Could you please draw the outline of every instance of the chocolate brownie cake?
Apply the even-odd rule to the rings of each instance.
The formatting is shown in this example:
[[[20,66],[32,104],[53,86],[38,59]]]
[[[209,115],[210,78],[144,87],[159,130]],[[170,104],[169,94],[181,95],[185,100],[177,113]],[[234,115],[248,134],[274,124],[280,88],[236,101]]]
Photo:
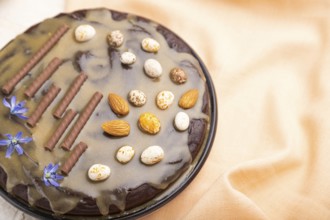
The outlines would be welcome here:
[[[62,14],[35,25],[9,43],[0,52],[0,82],[2,103],[0,107],[1,124],[0,129],[0,184],[10,201],[17,201],[37,213],[44,213],[59,217],[90,216],[127,216],[153,204],[172,193],[184,182],[198,163],[205,160],[212,141],[214,133],[210,132],[216,122],[215,102],[209,91],[214,89],[199,59],[187,44],[165,27],[142,17],[101,8]]]

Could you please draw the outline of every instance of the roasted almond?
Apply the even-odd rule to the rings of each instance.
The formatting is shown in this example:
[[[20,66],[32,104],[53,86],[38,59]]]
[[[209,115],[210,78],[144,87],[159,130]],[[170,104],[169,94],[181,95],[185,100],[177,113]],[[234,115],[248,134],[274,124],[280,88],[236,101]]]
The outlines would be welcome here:
[[[130,127],[129,123],[123,120],[111,120],[113,121],[108,121],[103,123],[102,126],[102,128],[107,134],[118,137],[125,136],[129,135],[130,131]]]
[[[138,123],[141,130],[147,133],[152,134],[156,134],[160,131],[160,127],[161,127],[159,119],[153,114],[148,112],[147,112],[140,115]]]
[[[127,102],[120,96],[116,94],[112,93],[110,93],[108,97],[108,101],[111,108],[114,113],[120,116],[124,116],[128,114],[129,112],[129,107]]]
[[[179,101],[179,106],[184,109],[188,109],[194,107],[194,106],[196,103],[197,102],[199,93],[197,89],[193,89],[189,90],[181,96],[180,100]]]

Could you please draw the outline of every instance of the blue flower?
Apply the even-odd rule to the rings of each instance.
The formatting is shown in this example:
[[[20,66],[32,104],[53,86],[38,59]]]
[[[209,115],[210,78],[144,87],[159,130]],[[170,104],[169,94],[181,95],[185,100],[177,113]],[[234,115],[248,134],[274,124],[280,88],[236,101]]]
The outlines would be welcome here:
[[[64,178],[63,176],[56,173],[59,166],[59,164],[54,165],[51,163],[49,164],[44,169],[43,180],[46,186],[50,186],[51,185],[57,187],[61,186],[60,185],[57,181],[62,180]]]
[[[22,149],[21,144],[23,144],[28,143],[32,141],[32,138],[28,137],[22,138],[23,132],[18,132],[15,137],[10,134],[5,134],[5,136],[9,139],[5,140],[0,140],[0,146],[7,146],[6,157],[6,158],[10,158],[14,151],[16,150],[18,154],[18,155],[22,155],[24,152],[23,147]]]
[[[5,106],[10,109],[10,114],[13,115],[14,115],[24,120],[28,119],[28,117],[22,115],[28,111],[28,109],[24,107],[26,102],[25,101],[19,102],[20,103],[16,104],[16,96],[12,96],[10,99],[10,102],[8,102],[6,98],[3,98],[3,102],[4,106]]]

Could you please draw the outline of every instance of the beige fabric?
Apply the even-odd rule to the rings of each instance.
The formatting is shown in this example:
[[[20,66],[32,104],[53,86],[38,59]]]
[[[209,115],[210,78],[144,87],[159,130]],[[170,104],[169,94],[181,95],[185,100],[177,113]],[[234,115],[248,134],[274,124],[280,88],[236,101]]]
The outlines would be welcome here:
[[[330,116],[330,1],[314,0],[222,0],[120,0],[95,0],[91,1],[67,0],[65,11],[70,11],[83,8],[105,6],[117,10],[130,12],[148,17],[165,25],[181,36],[192,46],[205,62],[212,76],[218,94],[219,110],[218,130],[212,151],[204,167],[191,185],[172,201],[157,211],[141,219],[162,219],[330,219]]]

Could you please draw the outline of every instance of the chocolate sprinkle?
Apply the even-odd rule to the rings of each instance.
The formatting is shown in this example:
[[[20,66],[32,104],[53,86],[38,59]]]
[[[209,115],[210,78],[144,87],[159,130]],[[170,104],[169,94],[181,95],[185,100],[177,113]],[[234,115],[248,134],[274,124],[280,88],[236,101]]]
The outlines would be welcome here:
[[[32,114],[27,121],[27,124],[32,127],[34,127],[48,107],[53,101],[56,97],[60,91],[61,89],[53,84],[52,84],[51,88],[47,91],[46,95],[44,96],[35,110]]]
[[[78,75],[70,86],[70,87],[67,92],[62,99],[60,103],[57,107],[53,115],[55,118],[61,118],[62,114],[64,113],[66,109],[69,105],[80,89],[81,87],[88,77],[86,74],[81,73],[81,74]]]
[[[45,82],[45,81],[49,79],[58,68],[63,62],[62,60],[56,57],[52,59],[52,60],[43,71],[37,78],[33,80],[32,84],[27,88],[24,94],[29,98],[33,97],[35,94]]]
[[[69,133],[66,137],[61,146],[64,150],[70,150],[74,142],[85,125],[101,100],[103,96],[100,92],[95,92],[93,96],[89,101],[87,105],[83,111],[80,115],[73,127],[71,129]]]
[[[53,134],[45,145],[45,149],[51,151],[52,151],[56,144],[59,140],[70,124],[77,114],[77,112],[71,109],[69,109],[66,113],[61,122]]]
[[[72,152],[65,162],[61,167],[61,171],[64,175],[68,175],[69,173],[77,162],[81,156],[85,151],[88,147],[84,142],[79,142],[81,143],[77,144]]]
[[[21,70],[10,79],[9,80],[2,88],[2,92],[6,95],[8,95],[12,92],[15,87],[29,72],[47,53],[51,50],[64,34],[68,31],[69,27],[68,25],[62,25],[51,37],[46,43],[42,45],[42,47],[38,50],[36,54],[32,56],[32,58],[25,64]]]

